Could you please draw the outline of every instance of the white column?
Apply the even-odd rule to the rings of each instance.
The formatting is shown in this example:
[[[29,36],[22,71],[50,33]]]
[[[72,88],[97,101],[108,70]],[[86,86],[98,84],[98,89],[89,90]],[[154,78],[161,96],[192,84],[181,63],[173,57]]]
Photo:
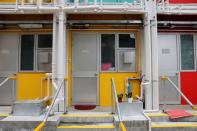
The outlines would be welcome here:
[[[151,31],[150,35],[151,34],[152,50],[152,83],[153,89],[152,93],[153,97],[153,110],[159,110],[159,76],[158,72],[159,74],[158,67],[158,45],[157,41],[158,37],[157,32],[157,18],[156,5],[156,1],[152,1],[151,3],[152,7],[151,26]]]
[[[53,83],[53,96],[55,95],[57,88],[59,88],[61,84],[62,86],[62,88],[55,103],[53,111],[64,112],[66,108],[65,103],[65,86],[63,82],[62,84],[62,80],[64,80],[66,73],[66,65],[65,61],[66,57],[66,37],[66,32],[65,23],[66,19],[65,14],[63,10],[58,11],[60,12],[54,14],[53,23],[53,51],[52,66],[53,82],[55,82],[55,86]]]
[[[150,85],[147,85],[146,90],[145,88],[146,110],[159,110],[159,90],[158,85],[159,87],[158,80],[158,56],[157,29],[157,18],[156,5],[156,1],[151,0],[147,0],[145,5],[147,13],[145,14],[144,19],[144,35],[145,57],[146,61],[145,68],[145,78],[149,83],[150,81]]]
[[[152,75],[151,60],[152,62],[151,57],[151,43],[150,26],[150,21],[149,17],[150,18],[148,13],[146,13],[144,17],[144,40],[145,62],[145,81],[149,83],[149,84],[145,86],[145,109],[148,110],[152,110],[152,81],[151,83],[152,79]]]
[[[65,39],[65,30],[66,32],[65,25],[65,14],[63,10],[60,10],[59,13],[59,18],[58,16],[59,20],[58,33],[58,40],[56,53],[57,55],[57,75],[56,73],[57,79],[57,85],[60,85],[62,81],[65,77],[65,72],[66,66],[65,62],[66,56],[65,58],[66,49],[65,42],[66,44]],[[64,90],[64,86],[65,86],[63,82],[62,87],[62,91],[61,89],[58,99],[59,97],[59,111],[64,111],[65,108],[64,93],[65,95]]]
[[[58,34],[58,24],[57,23],[58,15],[59,14],[55,13],[53,15],[53,38],[52,53],[52,75],[54,79],[56,76],[56,68],[57,67],[56,64],[57,66],[56,58],[57,60],[56,55],[56,51],[58,40],[57,38]]]

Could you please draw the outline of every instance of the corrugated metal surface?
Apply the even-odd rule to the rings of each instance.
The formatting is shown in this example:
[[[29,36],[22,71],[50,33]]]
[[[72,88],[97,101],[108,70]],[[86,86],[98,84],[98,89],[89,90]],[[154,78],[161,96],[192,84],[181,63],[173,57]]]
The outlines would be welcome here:
[[[181,3],[179,4],[183,3],[186,4],[193,3],[197,3],[197,0],[169,0],[170,3]]]
[[[197,104],[197,94],[196,96],[197,90],[197,72],[181,72],[181,89],[183,92],[193,104]],[[182,104],[186,104],[186,103],[183,99],[182,97],[181,102]]]

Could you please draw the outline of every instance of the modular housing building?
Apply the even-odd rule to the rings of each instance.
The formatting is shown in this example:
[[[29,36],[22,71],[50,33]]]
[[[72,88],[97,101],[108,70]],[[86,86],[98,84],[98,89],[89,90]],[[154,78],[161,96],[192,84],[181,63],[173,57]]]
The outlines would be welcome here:
[[[181,105],[192,104],[192,108],[197,104],[196,85],[197,75],[196,71],[197,65],[197,37],[196,33],[197,25],[197,0],[0,0],[0,75],[1,79],[0,90],[0,106],[13,106],[13,115],[20,116],[43,115],[44,109],[47,108],[46,112],[60,112],[64,113],[75,112],[75,107],[84,108],[95,106],[98,112],[107,112],[113,108],[117,108],[117,116],[126,115],[118,120],[122,122],[127,115],[125,112],[132,114],[132,110],[136,110],[142,113],[152,111],[156,112],[161,110],[159,104]],[[119,106],[116,96],[123,95],[123,104],[127,99],[128,95],[131,91],[134,105],[130,104],[123,105],[127,110]],[[176,89],[177,87],[186,97],[186,101]],[[151,124],[146,127],[140,130],[151,130]],[[69,125],[60,127],[69,129]],[[78,131],[81,126],[77,126]],[[193,128],[197,127],[194,123]],[[91,112],[91,109],[86,115]],[[38,108],[39,103],[41,107]]]

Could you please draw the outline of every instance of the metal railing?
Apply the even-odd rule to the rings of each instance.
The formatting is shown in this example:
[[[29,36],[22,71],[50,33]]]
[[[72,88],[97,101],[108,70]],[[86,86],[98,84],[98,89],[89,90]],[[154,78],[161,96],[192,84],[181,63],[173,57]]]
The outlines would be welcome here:
[[[158,13],[162,13],[167,14],[165,13],[172,14],[197,14],[197,3],[180,3],[182,2],[178,3],[170,3],[170,1],[168,0],[158,0],[157,3],[157,9]]]
[[[57,89],[57,90],[52,101],[51,105],[49,107],[48,111],[47,111],[45,116],[44,117],[43,121],[33,130],[35,131],[41,131],[44,126],[45,126],[49,116],[51,112],[54,107],[55,103],[62,88],[63,87],[67,84],[63,83],[65,82],[65,79],[63,79],[60,83],[58,88]]]
[[[0,76],[0,78],[5,78],[0,84],[0,90],[1,92],[1,87],[5,84],[11,80],[12,80],[12,94],[11,92],[12,98],[13,103],[16,99],[16,87],[15,89],[16,85],[16,82],[15,82],[17,78],[16,74],[11,74],[13,75],[10,75],[6,77],[4,77]]]
[[[63,0],[60,2],[57,1],[59,0],[16,0],[16,2],[2,2],[4,3],[0,2],[3,4],[9,4],[26,5],[63,5],[76,4],[80,5],[81,3],[82,5],[89,4],[116,4],[114,5],[119,4],[126,4],[139,5],[143,5],[144,1],[145,0]]]
[[[117,114],[119,121],[119,125],[122,131],[126,131],[126,128],[122,120],[120,111],[118,99],[117,95],[116,88],[114,80],[114,78],[112,78],[111,81],[112,86],[111,87],[112,97],[111,102],[112,100],[112,106],[111,104],[113,111],[112,109],[112,113],[116,113],[117,110]],[[116,108],[113,108],[114,107]]]
[[[181,95],[184,100],[189,104],[192,109],[197,110],[197,106],[196,108],[192,103],[182,92],[177,86],[169,77],[165,76],[161,76],[161,80],[163,81],[163,84],[162,84],[164,88],[165,84],[165,83],[167,80],[178,93],[180,95]],[[164,107],[165,109],[165,104],[167,103],[164,103]]]
[[[47,73],[46,72],[45,77],[41,78],[41,86],[40,90],[41,88],[40,94],[41,98],[47,100],[51,98],[50,95],[51,92],[50,91],[51,86],[52,74],[51,73]],[[43,93],[44,89],[43,91],[43,86],[46,81],[47,89],[46,95],[45,97]]]
[[[15,0],[17,1],[13,3],[9,2],[4,3],[0,2],[0,11],[2,12],[15,11],[15,12],[19,11],[23,11],[28,10],[33,12],[38,11],[49,11],[54,12],[52,11],[62,10],[62,9],[68,12],[79,10],[88,11],[96,11],[94,12],[101,11],[109,11],[113,12],[117,11],[121,12],[128,11],[132,11],[139,12],[144,10],[146,0],[60,0]]]

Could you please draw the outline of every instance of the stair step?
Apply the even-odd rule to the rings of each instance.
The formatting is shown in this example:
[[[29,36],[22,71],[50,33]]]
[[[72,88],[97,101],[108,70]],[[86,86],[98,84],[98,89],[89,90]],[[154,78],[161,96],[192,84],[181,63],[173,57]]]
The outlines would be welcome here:
[[[87,131],[89,130],[94,131],[94,130],[98,131],[107,130],[112,131],[116,128],[115,127],[113,123],[79,123],[81,124],[77,123],[79,124],[73,123],[59,123],[61,124],[57,127],[58,131],[62,131],[69,130],[67,131],[71,130],[73,131],[77,130],[75,131],[82,130]]]
[[[197,129],[197,123],[195,122],[152,122],[151,125],[152,131],[196,131]]]
[[[82,123],[78,124],[74,123],[59,123],[61,124],[57,127],[60,128],[65,128],[66,130],[66,128],[70,129],[70,128],[74,129],[78,129],[82,128],[85,129],[83,128],[87,129],[90,128],[91,129],[98,128],[96,129],[102,128],[100,129],[105,128],[114,129],[115,127],[113,123]]]
[[[9,114],[0,114],[0,120],[1,120],[9,116]]]
[[[197,122],[197,114],[191,114],[194,116],[188,117],[186,117],[174,119],[169,119],[169,115],[168,115],[164,113],[152,113],[150,114],[146,114],[149,118],[150,116],[150,118],[152,122]]]
[[[60,118],[60,122],[69,123],[75,122],[76,123],[89,123],[87,122],[93,123],[91,122],[100,123],[109,123],[114,121],[114,116],[110,114],[89,114],[91,115],[83,114],[68,114],[66,115],[61,115]]]

